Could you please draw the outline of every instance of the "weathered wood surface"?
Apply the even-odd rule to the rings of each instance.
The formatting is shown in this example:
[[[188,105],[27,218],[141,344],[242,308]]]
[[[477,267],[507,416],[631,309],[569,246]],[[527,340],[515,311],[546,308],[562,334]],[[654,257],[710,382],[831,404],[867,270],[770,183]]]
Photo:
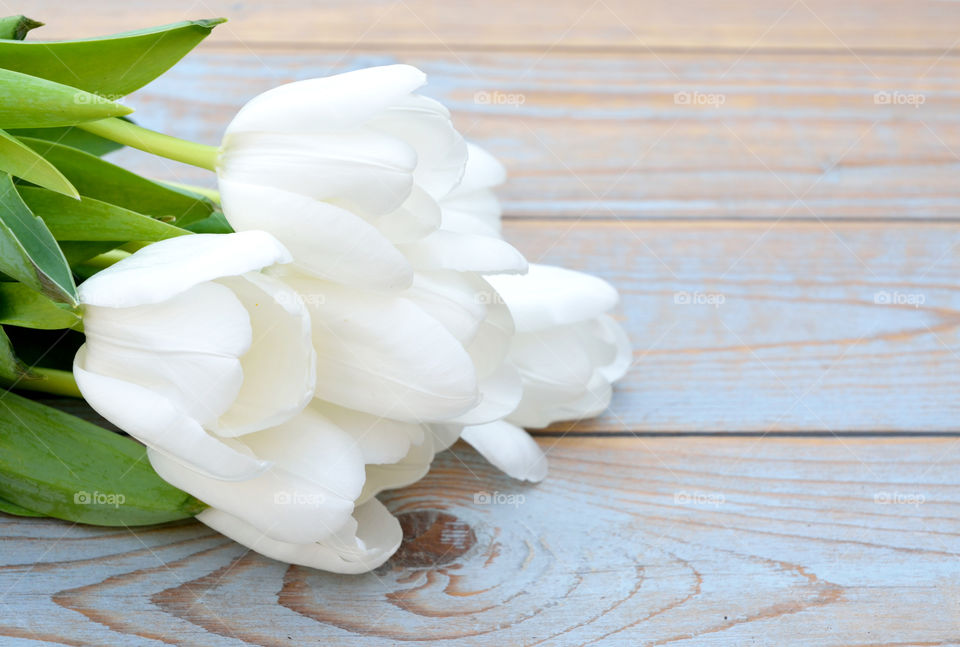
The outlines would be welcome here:
[[[278,83],[376,64],[408,61],[431,75],[426,92],[451,106],[458,127],[506,161],[512,178],[502,190],[509,238],[532,259],[586,269],[611,280],[624,294],[620,311],[636,347],[635,366],[601,419],[547,429],[538,440],[550,453],[552,473],[539,487],[520,486],[498,475],[466,447],[442,456],[426,481],[385,499],[404,518],[408,541],[396,559],[367,577],[337,577],[264,560],[195,523],[127,532],[0,516],[0,644],[135,645],[380,645],[412,643],[459,645],[960,645],[959,561],[960,277],[960,94],[959,3],[942,0],[594,1],[445,3],[422,0],[230,2],[99,2],[73,6],[37,0],[6,3],[5,9],[49,22],[35,37],[81,37],[212,15],[231,17],[193,56],[129,100],[143,125],[214,144],[234,111],[253,95]],[[163,179],[210,183],[204,173],[127,151],[117,159]],[[522,505],[485,505],[473,500],[478,491],[524,497]],[[952,433],[948,438],[903,438],[915,434]],[[736,437],[683,437],[728,432]]]
[[[9,12],[25,12],[49,19],[60,17],[60,24],[46,30],[49,38],[128,30],[135,19],[143,26],[196,18],[199,11],[206,17],[227,16],[232,19],[218,40],[220,45],[245,49],[259,45],[295,43],[310,48],[341,51],[360,42],[391,48],[404,44],[416,47],[448,47],[454,49],[564,50],[605,49],[639,52],[662,48],[755,50],[790,49],[863,53],[877,50],[941,54],[957,44],[956,26],[960,20],[960,5],[945,0],[856,0],[841,3],[830,0],[776,0],[728,2],[709,0],[556,0],[546,11],[541,3],[505,0],[437,2],[432,0],[326,0],[322,2],[279,0],[268,2],[221,0],[152,2],[148,0],[99,0],[92,11],[72,11],[69,21],[63,21],[63,4],[55,0],[5,1]]]
[[[236,110],[254,95],[282,82],[330,74],[367,65],[406,62],[426,70],[430,80],[423,92],[448,104],[460,129],[504,159],[511,179],[500,191],[507,213],[516,216],[688,219],[953,219],[960,209],[957,185],[960,168],[960,61],[957,57],[760,54],[635,54],[534,52],[520,53],[421,52],[407,48],[380,52],[356,48],[348,52],[277,50],[203,51],[182,62],[166,76],[129,99],[142,124],[194,140],[216,144]],[[170,180],[210,182],[206,173],[132,152],[118,158]]]
[[[958,440],[834,439],[566,439],[540,439],[551,455],[551,476],[539,486],[521,486],[498,475],[468,448],[457,445],[422,483],[387,498],[391,510],[405,518],[409,538],[394,561],[366,576],[332,576],[263,559],[194,523],[146,530],[102,530],[45,521],[4,521],[0,541],[0,591],[4,592],[0,636],[56,644],[83,645],[383,645],[406,644],[479,645],[939,645],[960,642],[960,541],[960,463],[953,449]],[[488,493],[516,504],[475,504],[476,493]]]
[[[507,236],[533,261],[585,268],[609,280],[622,291],[621,313],[634,342],[634,367],[616,391],[611,409],[598,419],[554,425],[553,431],[755,431],[960,431],[960,228],[953,223],[815,222],[664,223],[625,221],[525,221],[508,222]]]

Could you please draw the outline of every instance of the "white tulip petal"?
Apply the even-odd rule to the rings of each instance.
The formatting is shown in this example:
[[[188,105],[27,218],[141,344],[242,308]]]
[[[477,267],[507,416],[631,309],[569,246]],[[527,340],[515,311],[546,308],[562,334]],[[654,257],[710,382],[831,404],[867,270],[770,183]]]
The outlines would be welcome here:
[[[409,65],[389,65],[363,69],[327,77],[294,82],[274,88],[255,97],[240,110],[227,128],[227,133],[272,131],[294,133],[327,132],[354,127],[404,98],[426,82],[426,76],[419,70]]]
[[[86,307],[84,321],[87,340],[85,370],[134,383],[157,392],[204,426],[211,424],[234,403],[243,381],[243,373],[239,357],[249,350],[252,336],[249,315],[235,294],[227,287],[208,281],[192,287],[161,303],[124,308]]]
[[[198,234],[173,238],[153,243],[130,256],[104,269],[82,283],[78,289],[81,304],[120,308],[162,302],[201,283],[226,276],[234,276],[276,264],[291,262],[292,258],[280,242],[262,230],[233,234]]]
[[[366,129],[356,129],[346,133],[296,134],[269,132],[242,133],[225,139],[217,175],[234,183],[253,185],[287,191],[334,204],[363,217],[379,216],[398,209],[409,196],[414,182],[413,172],[417,164],[417,153],[401,139]],[[269,223],[272,212],[260,214],[265,223]]]
[[[205,503],[244,520],[263,534],[275,540],[293,543],[307,543],[323,540],[335,534],[350,520],[354,507],[354,499],[343,497],[337,492],[312,479],[306,479],[276,464],[257,477],[237,482],[227,482],[202,475],[151,449],[149,455],[152,466],[165,481],[191,494]],[[342,454],[313,467],[314,473],[320,475],[328,465],[336,465],[337,460],[344,461]],[[292,452],[284,445],[274,451],[288,457]],[[359,482],[363,477],[363,466],[355,464],[352,471],[359,472]],[[311,456],[318,456],[318,451],[310,451]],[[238,440],[228,441],[240,445]]]
[[[599,318],[599,324],[606,332],[603,339],[614,345],[616,349],[613,359],[599,369],[603,377],[611,383],[617,381],[625,375],[633,363],[632,346],[629,338],[625,330],[618,322],[608,315],[604,315]]]
[[[227,445],[211,436],[191,417],[162,395],[139,385],[87,371],[85,367],[86,346],[81,346],[74,361],[74,376],[85,399],[99,414],[148,446],[215,478],[231,481],[253,478],[265,470],[270,463],[252,457]]]
[[[195,517],[213,529],[263,555],[290,564],[296,564],[343,574],[356,574],[373,570],[385,562],[396,551],[403,539],[400,523],[374,498],[364,505],[357,508],[354,514],[357,521],[357,529],[352,546],[339,541],[333,545],[325,543],[287,543],[269,538],[256,528],[236,517],[216,508],[208,508]]]
[[[482,378],[495,372],[506,358],[511,347],[515,329],[511,313],[490,284],[477,277],[472,277],[478,297],[486,304],[486,316],[480,324],[475,335],[469,342],[466,348],[474,362],[478,375]]]
[[[546,477],[548,469],[547,459],[537,444],[525,430],[503,420],[482,425],[465,427],[460,437],[471,445],[492,464],[513,478],[537,482],[542,480]]]
[[[462,413],[477,403],[477,379],[471,359],[457,340],[438,322],[409,300],[400,297],[350,289],[316,280],[288,276],[287,281],[302,295],[317,295],[315,299],[307,300],[313,323],[314,345],[318,354],[317,397],[345,407],[405,421],[441,420]]]
[[[544,428],[557,421],[586,419],[598,415],[609,406],[612,395],[612,386],[598,370],[584,386],[574,389],[567,385],[562,388],[550,383],[524,381],[524,393],[520,405],[507,417],[510,422],[528,428]]]
[[[410,195],[400,208],[375,220],[374,224],[381,233],[394,243],[413,242],[429,235],[440,228],[442,216],[440,207],[435,200],[419,187],[415,185]]]
[[[398,246],[416,270],[446,270],[479,272],[484,274],[505,273],[522,273],[527,271],[527,262],[521,253],[504,241],[486,236],[458,233],[442,229],[416,242]]]
[[[463,425],[434,423],[426,426],[432,437],[434,452],[438,453],[447,449],[451,446],[458,440],[463,429]]]
[[[355,441],[354,436],[323,415],[320,408],[311,404],[296,417],[276,427],[244,436],[239,440],[258,456],[273,462],[285,470],[326,490],[345,500],[354,500],[359,494],[363,485],[364,459],[360,448]]]
[[[307,309],[294,290],[274,278],[258,273],[250,273],[241,277],[227,278],[218,280],[232,289],[249,313],[253,338],[251,348],[240,360],[243,371],[243,383],[232,405],[212,428],[220,436],[236,436],[278,425],[299,413],[312,400],[316,382],[316,356],[312,343],[312,329]]]
[[[311,407],[335,424],[352,438],[362,454],[363,462],[367,464],[392,463],[399,461],[409,452],[411,445],[424,443],[425,430],[423,425],[395,420],[340,407],[331,403],[315,400]]]
[[[492,288],[486,290],[478,289],[479,284],[488,285],[469,275],[451,271],[436,271],[434,272],[417,272],[414,277],[413,286],[403,293],[404,297],[409,299],[442,324],[456,338],[462,343],[469,343],[477,334],[483,321],[487,316],[486,297],[490,296]]]
[[[502,364],[495,372],[481,379],[479,385],[481,400],[479,404],[468,412],[451,419],[451,422],[466,425],[475,425],[489,422],[506,417],[516,409],[524,395],[524,391],[519,374],[516,369],[507,364]]]
[[[230,289],[214,282],[205,282],[188,288],[164,301],[152,304],[127,307],[104,307],[93,305],[85,305],[83,318],[86,337],[90,339],[133,349],[183,353],[200,353],[237,358],[248,350],[252,341],[252,332],[249,316],[242,303]]]
[[[366,478],[363,491],[357,501],[357,505],[361,505],[372,499],[372,497],[385,490],[400,488],[416,482],[423,478],[429,470],[434,454],[432,439],[428,438],[424,442],[410,447],[408,453],[399,460],[391,463],[378,464],[366,466]]]
[[[500,238],[502,229],[501,222],[501,205],[492,192],[483,191],[453,199],[445,198],[440,203],[442,214],[441,225],[442,229],[457,233],[470,234]]]
[[[369,126],[402,139],[416,150],[417,160],[415,175],[417,184],[436,199],[440,199],[451,191],[461,180],[468,158],[468,147],[461,134],[453,127],[448,110],[435,100],[412,94],[391,106],[370,120]]]
[[[553,266],[530,264],[529,272],[522,277],[510,276],[491,276],[487,278],[506,302],[513,316],[518,332],[537,331],[552,327],[576,323],[594,318],[610,310],[617,304],[619,297],[615,288],[602,279],[584,273]]]
[[[596,367],[588,347],[581,343],[581,338],[575,325],[558,327],[534,333],[518,333],[513,337],[509,358],[510,363],[519,370],[525,384],[529,382],[535,382],[555,386],[558,393],[565,393],[571,396],[578,394],[585,387],[592,377]]]
[[[506,181],[507,171],[501,162],[489,152],[472,142],[467,142],[468,157],[463,176],[458,186],[449,193],[444,200],[457,198],[461,196],[470,195],[488,188],[502,184]]]
[[[234,182],[221,178],[220,185],[224,212],[234,229],[243,230],[268,227],[271,233],[288,245],[299,269],[315,276],[347,284],[387,289],[403,289],[411,284],[414,272],[407,260],[375,227],[347,210],[294,193]]]

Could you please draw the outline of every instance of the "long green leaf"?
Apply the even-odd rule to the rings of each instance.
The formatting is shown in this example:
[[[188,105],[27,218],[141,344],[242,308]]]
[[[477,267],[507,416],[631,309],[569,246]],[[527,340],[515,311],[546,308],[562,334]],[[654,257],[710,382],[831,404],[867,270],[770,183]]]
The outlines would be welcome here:
[[[166,71],[202,41],[223,18],[187,21],[157,27],[90,39],[53,42],[0,41],[0,66],[74,87],[112,99],[121,97],[145,85]]]
[[[54,300],[77,305],[77,291],[69,266],[53,235],[40,218],[36,217],[22,200],[9,174],[0,174],[0,271],[43,293]]]
[[[33,29],[42,26],[44,23],[36,21],[22,15],[16,15],[0,18],[0,39],[23,40],[27,33]]]
[[[4,324],[38,329],[53,330],[73,328],[79,325],[81,318],[75,311],[52,301],[38,292],[21,283],[3,282],[0,286],[0,324]]]
[[[164,482],[151,468],[142,445],[130,438],[111,432],[91,423],[53,408],[8,392],[0,396],[0,497],[22,508],[62,519],[84,523],[110,526],[155,524],[193,516],[205,507],[201,502]]]
[[[0,171],[5,172],[56,192],[74,198],[79,198],[77,191],[63,175],[49,162],[33,150],[0,129]]]
[[[12,503],[3,499],[0,499],[0,512],[12,515],[28,517],[45,517],[46,515],[32,511]]]
[[[94,241],[60,241],[60,246],[70,266],[76,272],[79,265],[99,255],[110,251],[124,244],[125,241],[112,241],[108,242]]]
[[[12,129],[7,131],[9,135],[47,140],[66,146],[82,150],[93,155],[102,156],[110,152],[121,149],[122,145],[74,126],[64,126],[49,128],[32,128]]]
[[[71,125],[83,122],[127,115],[134,111],[129,107],[73,87],[7,69],[0,69],[0,128],[49,127]],[[0,41],[0,45],[7,43],[19,44],[19,41]]]
[[[148,215],[172,220],[179,227],[205,218],[215,211],[216,207],[212,201],[187,191],[161,185],[83,151],[48,141],[25,137],[20,140],[36,151],[57,167],[82,195]]]
[[[19,193],[34,214],[42,218],[58,241],[156,241],[191,233],[185,230],[140,213],[87,197],[77,201],[44,189],[32,187],[19,187]]]
[[[27,372],[26,366],[16,357],[10,340],[3,328],[0,325],[0,382],[11,384],[23,377]]]

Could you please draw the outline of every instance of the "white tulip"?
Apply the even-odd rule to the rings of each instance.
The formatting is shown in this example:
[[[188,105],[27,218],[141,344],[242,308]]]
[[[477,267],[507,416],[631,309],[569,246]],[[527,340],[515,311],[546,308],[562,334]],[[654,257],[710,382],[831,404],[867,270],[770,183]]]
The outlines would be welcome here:
[[[274,426],[297,415],[312,398],[315,380],[315,356],[311,343],[309,315],[291,288],[257,270],[291,261],[289,253],[276,239],[262,231],[223,235],[189,235],[155,243],[92,276],[79,287],[86,341],[74,359],[74,375],[82,395],[101,415],[154,450],[206,474],[225,480],[246,480],[266,470],[268,463],[233,447],[227,439]]]
[[[518,371],[522,382],[522,397],[517,407],[498,420],[464,428],[462,437],[495,465],[514,478],[539,482],[547,475],[547,460],[537,445],[521,427],[544,427],[556,421],[582,419],[597,415],[609,406],[613,382],[625,375],[631,361],[631,346],[625,331],[608,313],[618,303],[619,295],[613,287],[597,277],[557,267],[530,264],[528,273],[521,276],[498,275],[486,277],[496,294],[508,307],[516,328],[505,363]],[[469,159],[464,177],[457,189],[441,202],[443,228],[462,233],[498,237],[501,233],[501,208],[491,188],[505,181],[505,168],[490,154],[477,146],[469,144]]]
[[[520,385],[516,372],[500,364],[513,326],[502,304],[482,302],[491,291],[480,275],[526,272],[527,262],[512,246],[496,238],[442,228],[439,202],[455,192],[467,161],[467,147],[443,105],[413,92],[426,81],[422,72],[407,65],[390,65],[288,84],[256,96],[240,110],[226,130],[217,169],[224,215],[235,230],[262,229],[274,234],[293,253],[294,263],[280,277],[299,292],[312,313],[314,344],[318,353],[317,398],[345,407],[409,422],[458,420],[467,423],[493,421],[519,401]]]
[[[422,72],[408,65],[389,65],[287,84],[267,91],[248,102],[227,126],[217,169],[224,213],[235,230],[267,229],[289,248],[300,271],[315,277],[347,285],[381,289],[402,289],[413,285],[415,271],[524,272],[527,266],[522,256],[504,241],[440,230],[441,212],[438,202],[458,186],[467,160],[467,145],[451,123],[449,112],[438,102],[413,92],[427,80]]]

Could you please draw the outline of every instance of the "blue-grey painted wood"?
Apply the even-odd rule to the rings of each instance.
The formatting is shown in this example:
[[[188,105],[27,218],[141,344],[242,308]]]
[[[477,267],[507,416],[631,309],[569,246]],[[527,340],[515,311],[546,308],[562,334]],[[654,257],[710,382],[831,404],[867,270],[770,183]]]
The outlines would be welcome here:
[[[852,439],[837,441],[785,439],[567,439],[540,439],[551,458],[551,476],[538,486],[524,486],[498,475],[468,448],[459,445],[444,455],[424,482],[385,497],[390,508],[407,522],[407,540],[395,560],[365,576],[337,576],[271,562],[193,523],[143,530],[81,528],[54,521],[0,517],[0,597],[3,644],[136,645],[439,645],[746,645],[952,644],[960,638],[956,624],[960,570],[960,487],[956,440]],[[495,504],[474,503],[479,492],[496,493]]]
[[[514,216],[673,219],[956,219],[960,213],[960,103],[958,58],[787,54],[661,54],[453,53],[442,48],[425,52],[419,50],[326,52],[268,49],[219,51],[209,46],[182,62],[167,75],[129,99],[143,125],[207,143],[217,143],[227,123],[245,101],[276,84],[372,65],[405,62],[420,66],[430,77],[424,92],[451,107],[458,128],[502,158],[512,174],[501,193],[507,213]],[[129,151],[116,158],[165,179],[212,184],[211,174]]]
[[[576,424],[560,423],[553,430],[674,431],[960,431],[960,265],[956,251],[960,241],[960,228],[953,224],[815,223],[694,223],[518,221],[508,223],[505,234],[531,261],[558,264],[599,274],[621,290],[620,314],[634,343],[634,367],[616,389],[611,409],[602,417]]]

